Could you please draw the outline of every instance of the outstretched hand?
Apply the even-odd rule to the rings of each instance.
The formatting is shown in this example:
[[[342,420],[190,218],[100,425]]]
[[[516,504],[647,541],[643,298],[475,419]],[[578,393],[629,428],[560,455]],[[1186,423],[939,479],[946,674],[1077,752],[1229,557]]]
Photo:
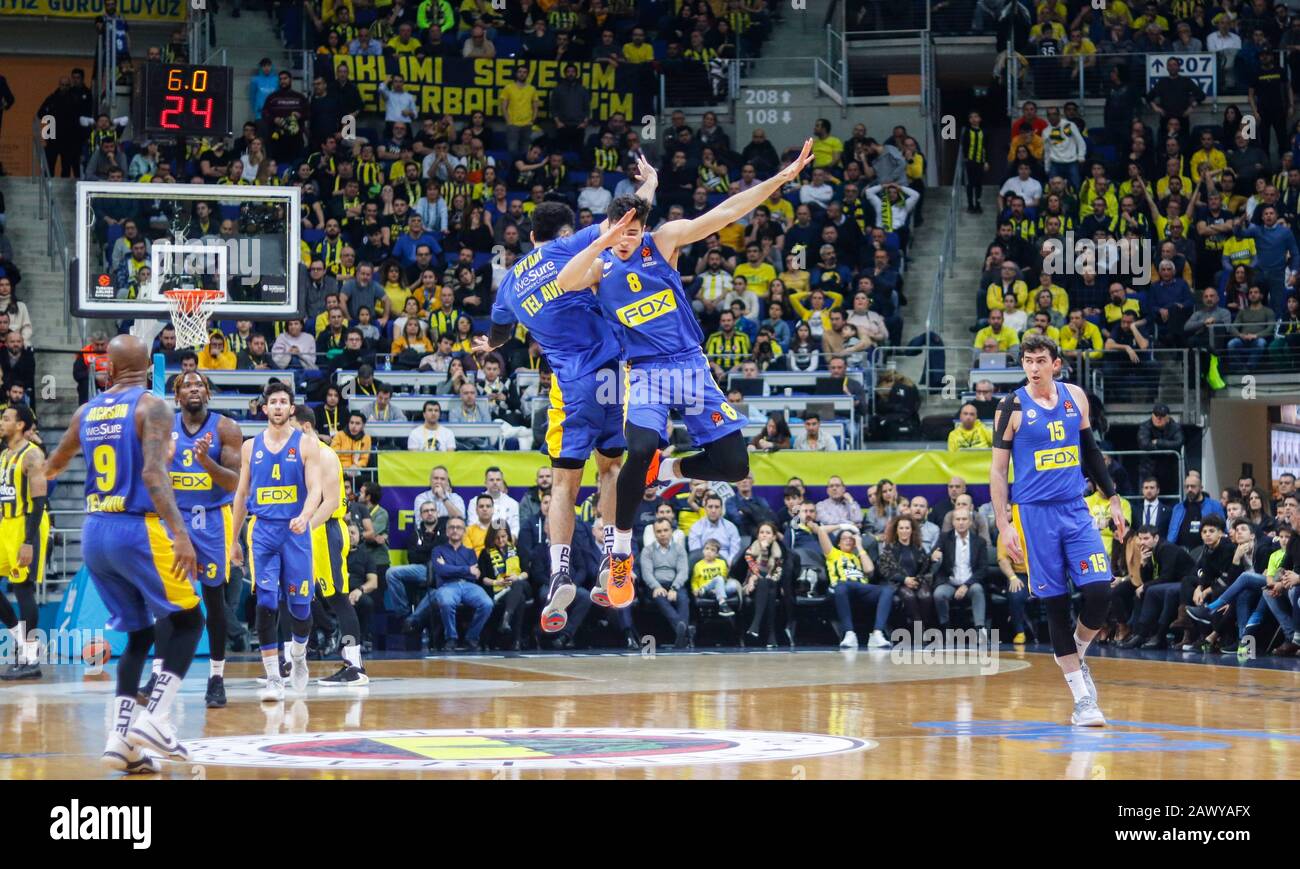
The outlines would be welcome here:
[[[781,181],[782,185],[789,183],[797,179],[803,170],[814,159],[812,150],[813,142],[812,138],[807,138],[799,157],[778,173],[776,177]]]
[[[596,241],[594,246],[601,250],[605,250],[615,245],[627,226],[636,218],[636,209],[630,209],[616,222],[612,223],[609,227]]]
[[[653,183],[657,183],[657,170],[642,156],[638,156],[634,178],[639,184]]]

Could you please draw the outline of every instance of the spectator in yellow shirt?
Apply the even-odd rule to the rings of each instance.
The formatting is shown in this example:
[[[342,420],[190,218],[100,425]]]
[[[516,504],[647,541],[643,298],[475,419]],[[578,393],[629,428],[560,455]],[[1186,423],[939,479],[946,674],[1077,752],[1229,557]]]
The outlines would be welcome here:
[[[746,262],[739,264],[733,272],[733,277],[742,277],[746,279],[748,288],[760,299],[766,299],[770,282],[778,277],[771,263],[762,260],[762,248],[758,243],[751,243],[745,247]]]
[[[1069,363],[1077,363],[1081,354],[1086,352],[1089,359],[1101,359],[1104,341],[1097,325],[1085,319],[1081,310],[1076,307],[1070,311],[1066,325],[1060,328],[1057,341],[1060,351]]]
[[[396,54],[414,54],[420,47],[421,43],[412,37],[412,29],[409,22],[403,22],[398,29],[398,35],[390,38],[385,45]]]
[[[721,547],[719,541],[711,538],[703,545],[704,557],[692,568],[691,585],[692,592],[697,599],[711,593],[717,599],[719,616],[734,616],[727,599],[728,594],[737,594],[741,591],[739,581],[728,578],[729,564],[720,557]]]
[[[959,420],[954,429],[948,436],[948,450],[953,452],[964,449],[992,449],[992,432],[978,417],[977,407],[970,402],[963,404],[959,412]]]
[[[838,165],[843,149],[843,144],[841,140],[831,135],[831,124],[829,120],[823,118],[817,120],[814,125],[813,160],[813,167],[826,169]]]
[[[338,457],[343,469],[368,467],[372,441],[371,436],[364,431],[365,416],[360,410],[352,410],[349,415],[346,430],[340,430],[334,436],[330,445]]]
[[[527,151],[532,139],[533,129],[541,104],[541,100],[537,89],[528,83],[528,66],[521,63],[515,67],[514,80],[503,87],[500,96],[502,114],[505,121],[507,149],[513,153],[521,154]]]
[[[1030,334],[1040,334],[1059,344],[1059,330],[1051,325],[1051,319],[1049,314],[1039,310],[1032,315],[1029,327],[1022,333],[1021,339]]]
[[[484,493],[477,496],[475,504],[476,521],[467,525],[463,541],[464,545],[473,549],[476,554],[481,554],[484,547],[487,535],[491,528],[492,518],[495,507],[495,502],[490,494]]]
[[[1019,306],[1023,308],[1028,302],[1029,291],[1026,282],[1018,278],[1018,268],[1014,262],[1004,261],[1001,267],[1001,280],[990,284],[986,291],[986,303],[989,310],[1002,310],[1004,295],[1014,292]]]
[[[1000,308],[989,311],[989,324],[978,332],[973,345],[978,351],[985,352],[985,341],[993,341],[996,346],[995,352],[999,351],[1006,352],[1018,345],[1019,341],[1018,334],[1012,329],[1005,326],[1003,312]]]
[[[1217,180],[1221,172],[1226,166],[1226,155],[1220,150],[1215,147],[1213,133],[1209,131],[1202,131],[1200,138],[1200,149],[1193,153],[1190,162],[1190,173],[1193,178],[1201,179],[1201,167],[1203,163],[1209,166],[1211,177]]]
[[[645,40],[645,32],[641,27],[635,27],[631,32],[631,41],[624,44],[622,51],[623,56],[627,62],[634,64],[651,63],[654,59],[654,50],[652,45]]]
[[[236,355],[227,348],[224,334],[219,330],[213,330],[210,335],[209,343],[205,351],[199,354],[198,363],[198,368],[206,370],[234,370],[237,366]]]
[[[790,254],[786,255],[785,260],[787,267],[778,277],[787,293],[798,292],[807,292],[810,288],[810,273],[806,268],[806,247],[802,245],[796,245]]]

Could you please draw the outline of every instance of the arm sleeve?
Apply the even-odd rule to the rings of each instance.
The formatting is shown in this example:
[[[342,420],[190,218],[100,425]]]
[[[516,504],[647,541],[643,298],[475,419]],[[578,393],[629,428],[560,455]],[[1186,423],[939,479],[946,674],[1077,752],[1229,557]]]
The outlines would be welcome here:
[[[1014,392],[1006,395],[999,404],[997,426],[993,434],[992,447],[999,449],[1010,449],[1012,442],[1004,437],[1009,427],[1011,415],[1020,409],[1019,400]]]
[[[1107,498],[1113,497],[1116,493],[1115,486],[1107,469],[1105,460],[1096,442],[1091,427],[1080,431],[1081,456],[1087,475],[1094,483],[1099,491]]]

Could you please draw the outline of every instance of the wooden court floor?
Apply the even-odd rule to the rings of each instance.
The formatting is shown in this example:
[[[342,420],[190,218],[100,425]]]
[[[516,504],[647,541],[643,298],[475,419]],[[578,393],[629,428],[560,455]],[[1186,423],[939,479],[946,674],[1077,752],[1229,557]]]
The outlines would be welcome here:
[[[208,711],[201,702],[208,666],[196,663],[172,715],[181,737],[196,753],[190,764],[168,764],[160,778],[487,778],[870,779],[993,778],[997,779],[1282,778],[1300,766],[1300,671],[1283,669],[1118,657],[1093,658],[1092,667],[1109,727],[1102,731],[1069,728],[1070,696],[1050,655],[1006,648],[993,664],[967,656],[915,660],[884,652],[829,651],[506,657],[472,656],[367,662],[373,684],[356,692],[310,688],[305,697],[266,707],[255,698],[257,664],[249,659],[227,663],[228,707]],[[110,670],[94,678],[73,667],[48,668],[45,682],[0,685],[0,778],[97,778],[113,685]],[[314,677],[331,673],[335,665],[312,662]]]

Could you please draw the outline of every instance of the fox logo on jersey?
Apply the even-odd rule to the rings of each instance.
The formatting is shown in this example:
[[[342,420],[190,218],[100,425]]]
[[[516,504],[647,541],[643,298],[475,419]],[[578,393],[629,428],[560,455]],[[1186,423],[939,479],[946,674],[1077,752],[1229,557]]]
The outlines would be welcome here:
[[[618,321],[629,327],[635,327],[677,310],[676,300],[670,287],[650,297],[635,301],[617,310]]]

